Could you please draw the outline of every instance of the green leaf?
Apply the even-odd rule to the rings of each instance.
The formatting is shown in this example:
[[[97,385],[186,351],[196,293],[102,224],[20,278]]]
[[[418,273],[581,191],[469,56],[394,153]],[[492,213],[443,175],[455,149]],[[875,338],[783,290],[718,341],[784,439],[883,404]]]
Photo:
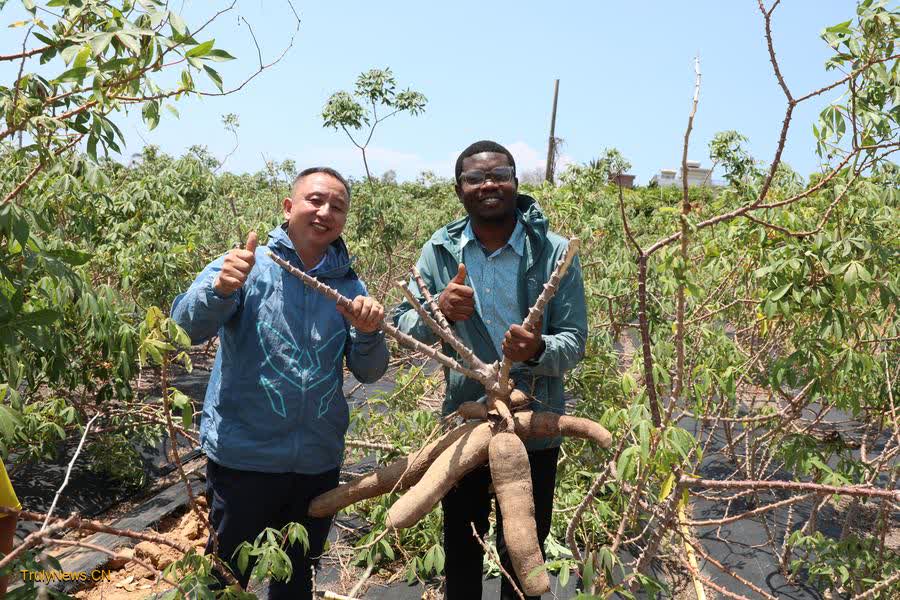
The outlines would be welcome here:
[[[77,54],[74,60],[73,67],[86,67],[87,63],[91,56],[92,49],[89,45],[85,45]]]
[[[72,44],[60,51],[60,56],[63,60],[65,65],[69,65],[78,53],[79,54],[82,48],[76,44]]]
[[[621,380],[621,388],[623,393],[626,397],[630,396],[631,392],[635,389],[636,385],[634,378],[628,373],[623,373]]]
[[[845,285],[851,286],[855,284],[859,276],[859,270],[858,272],[859,263],[854,261],[849,263],[843,278]]]
[[[23,218],[14,215],[12,223],[12,230],[13,236],[22,246],[26,245],[29,238],[29,232],[30,230],[28,222]]]
[[[186,52],[184,56],[187,58],[196,57],[201,57],[207,55],[214,45],[214,38],[198,45],[191,49]]]
[[[592,587],[595,575],[593,561],[594,563],[593,552],[589,552],[584,562],[582,580],[583,590],[588,590]]]
[[[163,363],[163,359],[162,355],[158,349],[153,346],[149,344],[145,344],[140,347],[142,363],[144,358],[148,353],[153,363],[158,365]]]
[[[435,546],[432,546],[427,553],[424,562],[424,571],[429,574],[432,570],[434,562]]]
[[[175,33],[179,36],[183,36],[187,34],[187,26],[183,19],[176,13],[172,11],[169,11],[169,23]]]
[[[625,449],[620,456],[617,462],[617,472],[619,480],[627,480],[631,479],[636,469],[634,462],[634,454],[640,450],[636,447],[632,446]]]
[[[188,69],[184,69],[181,74],[181,85],[184,90],[189,91],[194,89],[194,84],[192,76]]]
[[[777,290],[769,297],[769,301],[776,302],[786,295],[788,291],[793,287],[793,283],[788,283]]]
[[[444,571],[445,557],[445,553],[443,547],[439,545],[435,545],[435,556],[434,565],[435,571],[438,575]],[[393,560],[393,555],[390,559]]]
[[[89,42],[91,48],[95,56],[101,56],[111,42],[114,36],[114,33],[100,33],[92,38]]]
[[[90,70],[86,67],[75,67],[64,72],[54,80],[58,83],[78,83],[82,82]]]
[[[650,437],[650,427],[648,422],[644,421],[638,425],[639,442],[641,461],[644,462],[648,461],[649,457]]]
[[[235,60],[235,57],[231,55],[226,51],[222,49],[212,49],[207,53],[205,57],[210,60],[217,62],[223,62],[231,60]]]
[[[212,81],[214,82],[220,91],[224,91],[222,79],[218,72],[206,65],[203,65],[203,68]]]
[[[182,409],[182,424],[185,429],[191,429],[193,422],[193,406],[191,402],[186,402]]]
[[[238,555],[237,560],[237,565],[240,573],[245,573],[249,563],[250,553],[250,545],[244,541],[239,547],[236,551]]]
[[[86,147],[86,151],[89,157],[96,161],[97,159],[97,148],[98,136],[92,131],[89,135],[87,141]]]
[[[826,30],[824,31],[830,33],[845,34],[850,34],[851,32],[850,27],[853,21],[849,20],[824,29]]]
[[[155,129],[159,122],[159,102],[155,99],[144,104],[142,111],[142,116],[144,121],[147,125],[149,130]]]
[[[384,553],[386,559],[391,561],[395,559],[395,555],[392,549],[388,540],[382,539],[380,544]],[[435,563],[435,567],[437,570],[437,559],[436,557]]]
[[[139,41],[134,37],[130,35],[119,32],[114,35],[119,41],[136,55],[141,55],[141,49]]]
[[[16,429],[22,425],[22,422],[18,412],[0,403],[0,433],[4,440],[11,440],[14,438]]]
[[[50,251],[46,251],[45,254],[59,259],[71,266],[79,266],[88,262],[93,256],[92,254],[72,249],[63,248]]]

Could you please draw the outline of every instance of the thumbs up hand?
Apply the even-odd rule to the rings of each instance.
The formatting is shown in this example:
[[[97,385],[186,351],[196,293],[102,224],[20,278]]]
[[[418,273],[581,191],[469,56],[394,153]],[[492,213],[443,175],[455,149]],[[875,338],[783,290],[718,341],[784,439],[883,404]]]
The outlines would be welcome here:
[[[221,296],[229,296],[243,286],[255,263],[255,252],[258,242],[257,232],[250,232],[245,245],[243,249],[238,248],[230,250],[226,256],[221,270],[214,281],[213,288],[216,293]]]
[[[466,269],[465,264],[459,264],[457,273],[440,295],[438,299],[438,306],[447,319],[453,321],[464,321],[471,317],[475,310],[474,289],[465,285]]]

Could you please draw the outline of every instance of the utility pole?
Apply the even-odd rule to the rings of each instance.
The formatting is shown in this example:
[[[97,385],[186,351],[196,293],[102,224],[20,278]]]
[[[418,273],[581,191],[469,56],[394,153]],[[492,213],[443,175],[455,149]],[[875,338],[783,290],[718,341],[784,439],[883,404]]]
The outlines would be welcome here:
[[[546,164],[545,180],[552,183],[553,181],[553,174],[555,166],[555,125],[557,110],[557,104],[559,85],[559,79],[555,79],[550,131],[548,143],[547,159]]]

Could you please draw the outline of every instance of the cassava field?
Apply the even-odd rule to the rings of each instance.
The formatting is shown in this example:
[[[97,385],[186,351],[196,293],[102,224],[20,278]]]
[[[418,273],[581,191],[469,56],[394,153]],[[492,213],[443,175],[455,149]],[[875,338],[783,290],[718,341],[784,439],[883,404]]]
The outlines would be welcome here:
[[[772,156],[750,156],[740,132],[720,132],[707,150],[725,179],[721,186],[622,189],[609,182],[629,167],[615,150],[558,174],[555,182],[519,186],[538,200],[556,231],[578,241],[590,320],[586,358],[566,378],[571,414],[597,422],[612,435],[609,448],[575,436],[563,442],[546,564],[558,597],[578,597],[897,598],[900,594],[899,492],[900,420],[898,297],[900,286],[898,119],[897,11],[886,3],[864,0],[848,21],[825,30],[835,84],[823,90],[796,89],[782,76],[770,31],[779,5],[760,5],[759,30],[768,37],[773,74],[784,94],[784,113],[771,117],[780,141]],[[62,596],[61,587],[21,578],[20,570],[65,569],[56,559],[108,525],[120,513],[79,514],[61,489],[68,460],[78,453],[71,476],[90,473],[135,507],[161,484],[147,468],[146,449],[178,437],[178,456],[164,444],[170,485],[183,487],[204,473],[193,469],[202,389],[179,390],[194,360],[201,380],[216,344],[190,348],[185,333],[166,317],[172,300],[206,264],[253,230],[265,233],[280,222],[280,205],[299,166],[272,160],[257,174],[230,174],[222,156],[199,144],[173,157],[150,145],[134,156],[120,155],[122,111],[140,111],[151,127],[187,96],[202,94],[227,113],[229,94],[247,81],[221,81],[216,64],[233,58],[162,2],[52,0],[43,11],[24,1],[30,18],[4,33],[0,60],[16,65],[0,89],[0,452],[15,488],[31,489],[45,464],[62,465],[35,506],[24,496],[15,546],[0,559],[15,598]],[[435,229],[464,214],[451,182],[425,173],[413,183],[373,177],[356,181],[345,238],[371,294],[390,308],[403,300],[394,282],[407,279],[421,247]],[[320,585],[319,596],[390,597],[390,582],[420,582],[419,593],[436,595],[444,565],[440,506],[404,530],[389,525],[389,510],[400,495],[395,491],[354,503],[340,513],[340,537],[328,548],[329,581]],[[383,386],[355,389],[345,468],[359,474],[407,455],[456,425],[438,415],[444,376],[421,351],[407,350],[391,341],[392,364]],[[177,513],[104,547],[111,565],[132,578],[96,597],[140,597],[156,590],[174,598],[242,597],[245,591],[208,592],[213,563],[195,550],[205,537],[205,505],[195,485]],[[282,547],[306,541],[301,527],[265,532],[241,553],[259,580],[289,575]],[[823,167],[815,173],[798,173],[780,159],[787,138],[808,135],[812,125]],[[823,95],[838,99],[813,123],[795,121],[794,108]],[[353,124],[352,107],[331,105],[331,125]],[[397,109],[421,113],[425,98],[397,98]],[[700,102],[685,107],[686,143]],[[385,85],[384,71],[360,79],[362,87]],[[490,538],[485,572],[499,573]],[[154,545],[165,560],[131,548],[137,543]],[[246,80],[271,65],[249,61]],[[747,571],[747,562],[771,566],[764,576]],[[236,116],[223,124],[239,136]]]

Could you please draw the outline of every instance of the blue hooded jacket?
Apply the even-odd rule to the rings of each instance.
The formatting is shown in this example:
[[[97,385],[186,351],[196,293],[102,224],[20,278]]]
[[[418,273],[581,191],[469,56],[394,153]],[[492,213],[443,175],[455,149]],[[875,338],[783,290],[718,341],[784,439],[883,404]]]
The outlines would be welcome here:
[[[307,287],[267,256],[267,249],[299,268],[304,268],[283,225],[270,232],[268,245],[256,248],[255,264],[243,287],[228,297],[219,296],[212,287],[224,261],[224,255],[207,266],[184,294],[179,295],[173,303],[172,318],[198,343],[218,333],[220,343],[206,393],[201,420],[201,446],[210,459],[228,468],[263,472],[317,474],[336,468],[343,462],[344,438],[349,422],[349,408],[343,394],[343,356],[355,377],[364,383],[380,379],[387,367],[389,355],[382,331],[369,334],[355,331],[336,309],[334,301]],[[350,267],[350,259],[345,244],[340,238],[330,245],[323,262],[308,272],[350,299],[367,293],[365,286]]]

